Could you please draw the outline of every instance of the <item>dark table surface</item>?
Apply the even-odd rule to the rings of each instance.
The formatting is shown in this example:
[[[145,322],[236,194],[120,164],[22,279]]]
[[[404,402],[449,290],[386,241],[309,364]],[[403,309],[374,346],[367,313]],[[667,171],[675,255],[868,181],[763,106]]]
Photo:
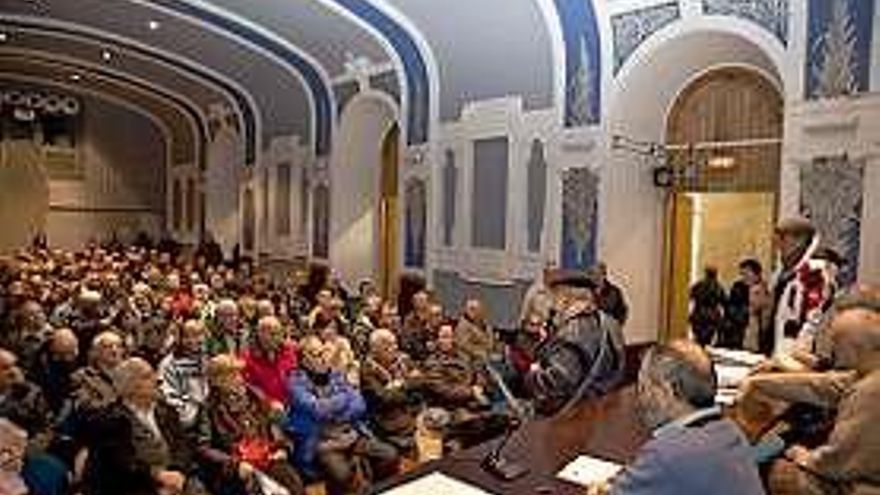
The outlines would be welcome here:
[[[648,433],[638,420],[635,404],[635,387],[628,387],[613,392],[601,398],[583,402],[564,415],[529,421],[512,437],[503,454],[506,459],[528,466],[530,472],[524,477],[508,482],[497,479],[481,469],[480,462],[487,452],[495,446],[497,440],[449,455],[440,460],[426,464],[418,469],[378,489],[377,493],[430,473],[438,471],[498,495],[519,494],[545,494],[549,495],[584,494],[584,488],[556,478],[556,473],[579,455],[585,454],[621,463],[631,462],[639,447],[648,437]]]

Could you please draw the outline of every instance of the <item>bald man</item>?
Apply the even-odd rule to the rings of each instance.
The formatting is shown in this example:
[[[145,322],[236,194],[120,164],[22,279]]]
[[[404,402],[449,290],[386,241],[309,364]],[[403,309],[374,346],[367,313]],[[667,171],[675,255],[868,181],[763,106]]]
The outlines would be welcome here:
[[[41,350],[36,365],[29,371],[29,375],[35,383],[42,388],[52,413],[58,414],[65,403],[72,389],[72,376],[79,367],[79,342],[77,337],[71,329],[63,328],[55,331]]]
[[[734,495],[759,495],[764,493],[756,464],[753,460],[748,441],[735,423],[722,417],[720,409],[714,405],[716,378],[711,361],[703,349],[691,341],[681,340],[651,349],[644,358],[638,380],[638,408],[645,426],[653,430],[653,438],[642,447],[634,463],[623,470],[610,486],[594,487],[592,493],[609,493],[615,495],[670,495],[693,494]]]
[[[785,459],[776,463],[771,471],[771,493],[807,495],[833,493],[859,494],[880,492],[880,410],[877,406],[880,402],[880,298],[875,294],[865,292],[837,302],[836,314],[830,328],[836,371],[822,373],[809,372],[761,375],[746,382],[747,393],[759,393],[772,398],[789,402],[807,403],[836,412],[833,429],[826,444],[814,449],[795,446],[786,451]]]

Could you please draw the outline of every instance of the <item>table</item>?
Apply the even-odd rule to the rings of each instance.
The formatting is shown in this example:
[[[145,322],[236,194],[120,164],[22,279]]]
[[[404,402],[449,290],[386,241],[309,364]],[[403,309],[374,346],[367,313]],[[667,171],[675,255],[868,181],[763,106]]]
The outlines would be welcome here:
[[[529,421],[513,436],[504,452],[505,458],[528,466],[530,471],[526,476],[511,482],[499,480],[481,469],[480,462],[487,452],[493,448],[498,440],[446,456],[440,460],[426,464],[415,471],[375,488],[374,493],[402,484],[434,471],[438,471],[498,495],[533,494],[561,495],[574,494],[583,495],[584,488],[555,478],[556,473],[569,462],[582,453],[621,463],[631,462],[641,444],[647,440],[649,434],[639,421],[636,412],[635,387],[630,386],[612,392],[604,397],[583,402],[562,416]]]

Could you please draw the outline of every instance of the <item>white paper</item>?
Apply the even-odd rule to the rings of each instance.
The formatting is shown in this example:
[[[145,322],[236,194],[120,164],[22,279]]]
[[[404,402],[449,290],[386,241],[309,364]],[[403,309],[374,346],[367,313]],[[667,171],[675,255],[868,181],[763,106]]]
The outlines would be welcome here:
[[[710,347],[706,350],[715,361],[726,361],[731,363],[745,365],[743,366],[753,367],[761,363],[767,359],[763,354],[754,353],[749,351],[734,349],[730,349]]]
[[[620,464],[589,456],[581,455],[564,467],[556,476],[562,479],[580,485],[587,486],[596,483],[604,482],[609,480],[618,474],[622,468]]]
[[[737,388],[740,384],[751,372],[753,368],[741,366],[716,365],[715,368],[719,388]]]
[[[384,495],[494,495],[489,492],[447,476],[439,472],[435,472],[398,487],[382,492]]]

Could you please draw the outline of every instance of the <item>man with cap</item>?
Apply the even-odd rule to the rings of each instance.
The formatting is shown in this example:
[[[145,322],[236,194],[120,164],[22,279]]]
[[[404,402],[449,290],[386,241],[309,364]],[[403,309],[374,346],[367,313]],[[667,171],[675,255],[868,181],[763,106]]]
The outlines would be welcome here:
[[[830,262],[816,256],[820,241],[820,237],[812,223],[804,217],[792,217],[781,221],[776,228],[774,240],[780,259],[780,266],[773,278],[771,292],[773,298],[772,327],[761,332],[760,347],[765,354],[790,354],[796,350],[808,351],[812,346],[812,339],[828,301],[833,298],[833,276]]]
[[[619,323],[612,317],[599,310],[596,301],[594,283],[587,277],[580,275],[563,275],[554,280],[551,286],[554,296],[556,311],[556,332],[545,345],[541,346],[526,378],[527,385],[535,402],[536,408],[541,414],[553,414],[584,398],[601,395],[610,390],[621,379],[625,363],[624,339]]]

